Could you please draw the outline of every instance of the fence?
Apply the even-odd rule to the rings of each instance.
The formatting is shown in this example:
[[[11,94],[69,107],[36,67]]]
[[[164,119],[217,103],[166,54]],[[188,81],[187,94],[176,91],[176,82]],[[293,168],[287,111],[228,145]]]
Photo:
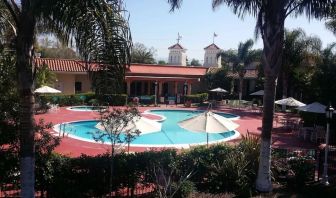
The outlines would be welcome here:
[[[117,191],[112,193],[105,196],[103,197],[145,197],[149,195],[154,193],[155,187],[154,185],[148,185],[144,186],[139,184],[134,189],[128,188],[124,188],[120,189]],[[8,184],[1,187],[0,185],[0,198],[5,198],[20,197],[20,190],[18,186],[16,185],[15,185]],[[35,195],[36,198],[40,198],[49,197],[47,191],[41,192],[43,191],[37,191],[36,190]]]

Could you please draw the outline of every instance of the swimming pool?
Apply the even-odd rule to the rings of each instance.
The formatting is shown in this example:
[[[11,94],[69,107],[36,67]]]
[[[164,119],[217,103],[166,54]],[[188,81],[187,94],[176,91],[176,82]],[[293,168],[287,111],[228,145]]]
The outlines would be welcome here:
[[[176,110],[152,110],[148,113],[159,115],[166,118],[162,122],[162,130],[157,132],[141,135],[131,142],[131,146],[156,147],[175,147],[179,148],[183,147],[187,148],[191,145],[206,144],[206,133],[199,133],[188,131],[178,126],[178,122],[197,115],[204,111]],[[61,126],[65,128],[65,132],[69,134],[69,136],[74,138],[79,139],[86,141],[94,142],[91,133],[98,130],[96,126],[99,121],[95,120],[88,120],[86,121],[80,121],[67,123]],[[209,143],[214,143],[226,141],[233,139],[239,136],[239,133],[236,131],[223,131],[223,133],[209,134]],[[231,119],[236,119],[239,117],[232,114],[220,113],[216,113]],[[57,131],[59,131],[60,125],[57,125],[53,128]],[[108,140],[104,141],[108,143]]]
[[[84,106],[76,106],[68,107],[67,110],[76,111],[98,111],[106,109],[105,107],[97,106],[88,106],[82,105]]]

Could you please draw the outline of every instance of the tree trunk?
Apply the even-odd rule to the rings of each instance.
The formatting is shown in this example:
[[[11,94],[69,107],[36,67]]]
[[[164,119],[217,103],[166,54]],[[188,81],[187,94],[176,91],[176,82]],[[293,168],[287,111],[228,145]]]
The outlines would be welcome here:
[[[260,191],[267,192],[272,190],[272,186],[270,170],[271,160],[271,133],[273,125],[274,104],[276,84],[276,77],[271,77],[265,76],[264,93],[263,106],[264,108],[263,113],[262,128],[262,132],[260,152],[260,159],[259,163],[258,176],[256,184],[256,188]]]
[[[34,197],[35,192],[34,188],[35,178],[35,156],[34,133],[34,114],[33,110],[34,102],[34,96],[32,91],[33,87],[33,77],[32,73],[33,63],[33,48],[35,29],[35,22],[31,12],[29,12],[30,6],[28,1],[22,1],[22,11],[19,20],[17,35],[16,46],[17,59],[16,68],[18,80],[18,87],[17,87],[20,97],[20,110],[19,114],[20,126],[20,167],[21,197]]]
[[[271,135],[273,124],[274,104],[277,78],[282,62],[284,35],[284,24],[286,16],[286,12],[285,7],[287,3],[287,0],[281,1],[267,1],[267,3],[263,3],[263,11],[260,28],[264,46],[263,52],[264,70],[265,77],[264,90],[264,95],[262,129],[261,140],[260,157],[256,187],[257,190],[263,192],[268,192],[272,191],[272,186],[270,170],[271,162]]]
[[[239,103],[242,99],[243,85],[244,79],[243,81],[243,77],[239,77]]]
[[[282,97],[283,99],[287,98],[288,86],[288,76],[286,72],[287,71],[283,71],[282,76]],[[286,109],[286,105],[282,105],[282,111],[285,111]]]

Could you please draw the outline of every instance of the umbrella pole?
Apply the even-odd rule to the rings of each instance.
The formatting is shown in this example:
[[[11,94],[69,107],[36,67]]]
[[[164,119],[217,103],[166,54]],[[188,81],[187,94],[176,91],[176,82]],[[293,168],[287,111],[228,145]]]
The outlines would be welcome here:
[[[209,145],[209,133],[207,133],[207,149]]]

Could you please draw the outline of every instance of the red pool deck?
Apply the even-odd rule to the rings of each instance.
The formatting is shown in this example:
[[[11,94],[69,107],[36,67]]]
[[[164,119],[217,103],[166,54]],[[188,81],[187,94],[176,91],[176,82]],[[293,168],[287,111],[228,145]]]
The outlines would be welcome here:
[[[110,145],[104,145],[100,143],[93,143],[79,140],[68,137],[62,137],[61,144],[56,148],[56,152],[74,157],[83,154],[90,155],[94,155],[106,153],[110,149]],[[240,125],[237,131],[242,135],[246,135],[247,130],[256,135],[261,135],[261,123],[262,115],[259,113],[254,113],[243,110],[224,108],[213,109],[214,111],[218,111],[226,113],[231,113],[240,116],[240,119],[233,121]],[[35,115],[35,120],[43,119],[47,122],[52,122],[53,124],[57,124],[65,122],[84,120],[98,119],[100,115],[96,112],[88,111],[75,111],[67,110],[64,106],[57,111],[44,114]],[[279,128],[275,128],[272,133],[272,139],[273,147],[286,148],[304,148],[306,149],[317,148],[317,145],[299,138],[290,131]],[[161,107],[139,107],[139,111],[143,112],[150,109],[185,109],[196,110],[196,108],[186,108],[174,106],[168,106],[164,105]],[[140,152],[156,148],[142,147],[133,147],[129,148],[131,152]],[[147,118],[156,120],[161,118],[158,116],[147,114],[142,114]],[[229,141],[229,143],[237,143],[241,137],[237,139]],[[52,134],[57,132],[51,131]]]

